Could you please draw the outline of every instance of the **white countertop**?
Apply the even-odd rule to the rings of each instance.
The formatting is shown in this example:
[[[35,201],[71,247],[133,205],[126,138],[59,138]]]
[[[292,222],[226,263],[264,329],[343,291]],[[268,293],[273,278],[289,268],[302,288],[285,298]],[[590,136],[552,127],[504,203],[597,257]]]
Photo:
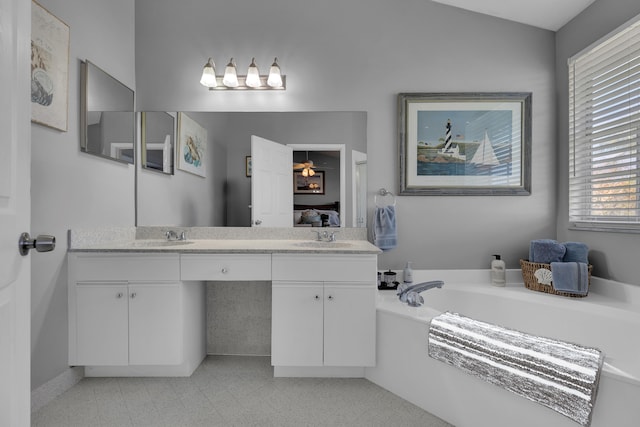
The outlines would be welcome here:
[[[126,252],[163,253],[339,253],[362,254],[379,254],[381,250],[366,240],[340,240],[333,242],[306,240],[260,239],[233,240],[201,239],[194,239],[185,241],[169,242],[159,239],[135,239],[123,241],[111,241],[79,246],[70,248],[69,252]]]
[[[382,251],[367,240],[367,231],[363,228],[321,228],[317,230],[335,234],[336,242],[316,241],[315,229],[249,227],[165,227],[105,227],[69,230],[68,252],[126,252],[149,253],[313,253],[378,254]],[[165,232],[173,229],[179,236],[184,230],[187,241],[166,241]]]

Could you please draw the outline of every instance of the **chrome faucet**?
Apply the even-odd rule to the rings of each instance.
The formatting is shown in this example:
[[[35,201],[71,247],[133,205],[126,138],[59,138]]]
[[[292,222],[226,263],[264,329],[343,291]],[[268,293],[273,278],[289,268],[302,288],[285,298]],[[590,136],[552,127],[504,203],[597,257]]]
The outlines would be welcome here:
[[[337,239],[335,234],[339,232],[337,231],[332,231],[330,234],[327,230],[322,231],[312,230],[312,232],[317,233],[317,236],[316,241],[320,241],[335,242]]]
[[[165,234],[167,241],[185,241],[187,240],[186,233],[185,231],[181,231],[180,236],[176,231],[172,230],[169,230],[165,232]]]
[[[427,290],[435,288],[440,288],[444,285],[443,281],[438,280],[436,281],[431,281],[407,286],[399,287],[397,294],[399,297],[400,301],[404,302],[413,307],[417,307],[421,306],[424,302],[424,300],[420,293]]]

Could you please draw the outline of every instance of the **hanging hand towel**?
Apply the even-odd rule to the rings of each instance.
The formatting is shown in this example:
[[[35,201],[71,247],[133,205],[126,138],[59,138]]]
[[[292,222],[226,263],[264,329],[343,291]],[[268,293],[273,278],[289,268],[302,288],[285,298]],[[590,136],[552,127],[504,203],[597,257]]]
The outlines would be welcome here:
[[[386,206],[384,207],[376,207],[374,214],[374,222],[373,226],[374,238],[374,245],[375,245],[384,251],[392,249],[397,246],[397,236],[396,223],[395,206]]]

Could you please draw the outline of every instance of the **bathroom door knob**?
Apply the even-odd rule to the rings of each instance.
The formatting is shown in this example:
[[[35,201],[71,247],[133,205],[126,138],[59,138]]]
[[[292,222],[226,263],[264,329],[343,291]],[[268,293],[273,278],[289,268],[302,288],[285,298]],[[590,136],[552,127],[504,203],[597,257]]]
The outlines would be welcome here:
[[[28,232],[25,232],[20,235],[19,242],[19,251],[22,256],[26,256],[32,248],[39,252],[46,252],[53,251],[55,247],[55,236],[47,235],[39,235],[33,240]]]

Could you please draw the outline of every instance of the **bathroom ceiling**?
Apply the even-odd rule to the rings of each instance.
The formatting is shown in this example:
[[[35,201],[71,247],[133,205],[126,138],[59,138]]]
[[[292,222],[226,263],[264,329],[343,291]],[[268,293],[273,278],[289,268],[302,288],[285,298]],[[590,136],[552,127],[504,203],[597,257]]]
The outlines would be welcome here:
[[[432,0],[432,1],[472,11],[530,25],[541,28],[556,31],[589,6],[594,0]]]

